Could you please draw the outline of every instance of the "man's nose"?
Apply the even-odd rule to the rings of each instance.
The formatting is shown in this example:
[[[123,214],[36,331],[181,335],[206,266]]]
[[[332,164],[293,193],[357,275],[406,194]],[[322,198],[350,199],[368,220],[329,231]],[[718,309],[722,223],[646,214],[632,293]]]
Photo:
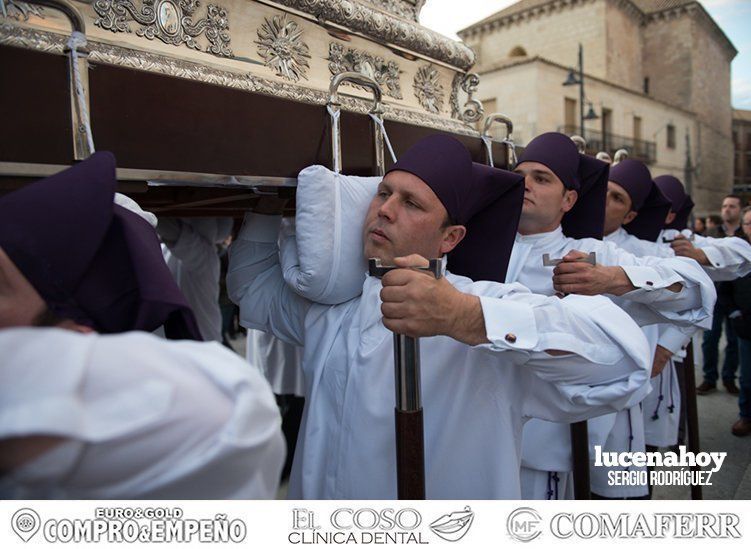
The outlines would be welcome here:
[[[395,202],[396,198],[391,194],[383,203],[379,208],[378,212],[378,216],[386,219],[390,221],[393,221],[395,217]]]

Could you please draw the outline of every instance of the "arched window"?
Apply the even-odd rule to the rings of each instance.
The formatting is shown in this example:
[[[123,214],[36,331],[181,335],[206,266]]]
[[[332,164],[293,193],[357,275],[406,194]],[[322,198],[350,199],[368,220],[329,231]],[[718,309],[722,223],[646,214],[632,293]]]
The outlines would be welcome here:
[[[526,57],[527,53],[525,49],[521,46],[516,46],[510,51],[509,56],[509,57],[513,58],[518,57]]]

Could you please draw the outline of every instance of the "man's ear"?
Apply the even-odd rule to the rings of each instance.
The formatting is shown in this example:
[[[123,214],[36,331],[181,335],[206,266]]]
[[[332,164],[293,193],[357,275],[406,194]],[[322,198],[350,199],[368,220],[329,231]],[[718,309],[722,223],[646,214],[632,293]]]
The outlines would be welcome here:
[[[575,190],[566,190],[563,199],[561,209],[563,213],[567,213],[573,208],[575,204],[578,199],[578,192]]]
[[[637,212],[633,210],[626,214],[626,215],[623,220],[622,225],[626,225],[632,221],[638,216],[638,212]]]
[[[466,227],[462,225],[452,225],[443,229],[443,237],[440,248],[440,254],[447,254],[452,250],[462,241],[466,234]]]
[[[669,225],[670,224],[675,220],[676,214],[675,212],[671,211],[671,213],[670,211],[666,217],[665,224],[665,225]]]

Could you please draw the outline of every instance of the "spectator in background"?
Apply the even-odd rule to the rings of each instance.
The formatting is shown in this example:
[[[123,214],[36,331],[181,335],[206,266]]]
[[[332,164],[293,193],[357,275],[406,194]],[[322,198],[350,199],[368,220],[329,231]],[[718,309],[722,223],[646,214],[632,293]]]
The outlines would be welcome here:
[[[722,289],[728,292],[727,299],[731,306],[730,317],[736,331],[738,338],[740,361],[740,371],[739,418],[732,426],[732,434],[739,436],[746,436],[751,434],[751,275],[746,276],[726,284]],[[741,223],[742,230],[747,240],[751,241],[751,207],[747,207],[742,210]]]
[[[693,229],[694,233],[698,234],[703,236],[705,234],[706,230],[705,218],[701,217],[696,217],[694,221],[694,227]]]
[[[705,232],[707,236],[718,236],[718,231],[722,224],[722,218],[718,215],[714,214],[707,217],[705,223]]]
[[[704,381],[697,387],[697,394],[702,395],[715,391],[718,377],[719,341],[721,337],[723,324],[725,325],[727,343],[721,375],[726,390],[731,394],[737,395],[739,391],[735,383],[735,378],[738,367],[738,343],[736,335],[729,317],[731,305],[727,302],[728,292],[722,285],[731,283],[720,282],[716,284],[718,298],[715,307],[712,328],[704,332],[702,345]],[[734,236],[745,238],[740,222],[741,207],[742,201],[738,195],[726,195],[722,203],[720,224],[713,228],[710,223],[715,216],[709,216],[707,220],[707,236],[719,238]]]

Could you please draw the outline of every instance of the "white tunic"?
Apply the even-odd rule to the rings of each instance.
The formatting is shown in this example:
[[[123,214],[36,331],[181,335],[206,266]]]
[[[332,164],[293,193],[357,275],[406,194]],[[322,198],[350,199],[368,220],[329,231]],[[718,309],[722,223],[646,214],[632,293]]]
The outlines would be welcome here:
[[[173,241],[167,240],[162,246],[162,251],[169,268],[195,315],[198,326],[202,336],[206,341],[222,341],[222,321],[219,297],[220,260],[216,244],[225,238],[231,225],[221,218],[204,218],[202,219],[161,219],[160,231],[165,224],[174,224],[179,236]]]
[[[295,345],[282,341],[270,334],[259,330],[248,329],[247,336],[246,358],[250,364],[259,368],[271,386],[275,395],[290,395],[305,396],[304,376],[301,365],[302,359],[302,349]],[[241,311],[240,324],[247,327]]]
[[[447,273],[447,279],[463,292],[480,295],[490,344],[471,347],[444,336],[424,338],[421,342],[427,497],[459,499],[518,498],[522,424],[529,417],[574,421],[621,409],[641,400],[648,388],[649,349],[641,332],[623,311],[604,298],[572,296],[562,300],[529,294],[521,286],[473,281]],[[289,342],[304,346],[303,368],[305,373],[307,402],[288,492],[292,498],[395,499],[396,493],[394,426],[393,334],[382,325],[379,279],[367,278],[360,296],[338,306],[313,304],[293,292],[284,282],[278,263],[277,241],[278,219],[251,215],[231,249],[228,287],[248,323],[271,332]],[[544,352],[547,348],[577,353],[554,357]],[[512,344],[504,337],[512,332],[517,337]]]
[[[507,282],[519,282],[534,292],[553,296],[553,268],[543,266],[542,255],[546,253],[552,258],[561,258],[573,249],[586,253],[595,251],[598,264],[622,267],[632,283],[637,289],[613,300],[626,310],[642,326],[666,320],[689,326],[696,324],[708,325],[716,295],[710,280],[695,261],[681,258],[639,258],[610,243],[594,239],[573,239],[566,237],[559,226],[555,231],[525,236],[517,235],[507,276]],[[558,478],[564,479],[572,469],[570,425],[531,420],[524,427],[522,466],[535,471],[525,471],[525,478],[534,479],[532,484],[537,487],[546,485],[549,472],[557,473]],[[613,415],[610,419],[600,418],[589,425],[590,451],[594,445],[607,446],[613,427],[626,425],[631,412],[624,411],[620,419]],[[525,495],[531,499],[544,499],[548,497],[547,491],[533,492],[534,488],[524,488]],[[676,282],[681,282],[684,288],[678,293],[665,289]],[[617,497],[614,492],[599,494],[610,497]],[[617,495],[622,498],[643,493]]]
[[[642,403],[645,443],[650,446],[665,447],[677,444],[678,438],[681,398],[676,369],[684,367],[681,359],[685,356],[685,347],[696,330],[692,328],[681,328],[668,324],[660,324],[657,344],[673,352],[673,356],[660,374],[651,379],[652,390]],[[649,255],[667,257],[676,257],[669,243],[664,243],[661,238],[654,242],[638,239],[621,228],[607,236],[604,240],[611,242],[636,255]],[[713,280],[733,278],[741,267],[738,263],[743,261],[742,247],[721,245],[716,250],[711,246],[702,248],[709,257],[721,257],[722,263],[718,261],[711,267],[703,267]],[[677,231],[671,231],[666,238],[673,239],[677,235]],[[699,247],[700,239],[693,243]],[[716,240],[721,243],[722,239],[705,239]],[[741,239],[736,239],[746,245]]]
[[[68,441],[0,479],[0,498],[135,499],[274,498],[284,460],[284,444],[279,413],[268,384],[257,371],[248,368],[244,360],[215,342],[168,341],[140,331],[116,335],[83,334],[55,328],[13,328],[0,331],[0,439],[44,434],[62,437]]]

